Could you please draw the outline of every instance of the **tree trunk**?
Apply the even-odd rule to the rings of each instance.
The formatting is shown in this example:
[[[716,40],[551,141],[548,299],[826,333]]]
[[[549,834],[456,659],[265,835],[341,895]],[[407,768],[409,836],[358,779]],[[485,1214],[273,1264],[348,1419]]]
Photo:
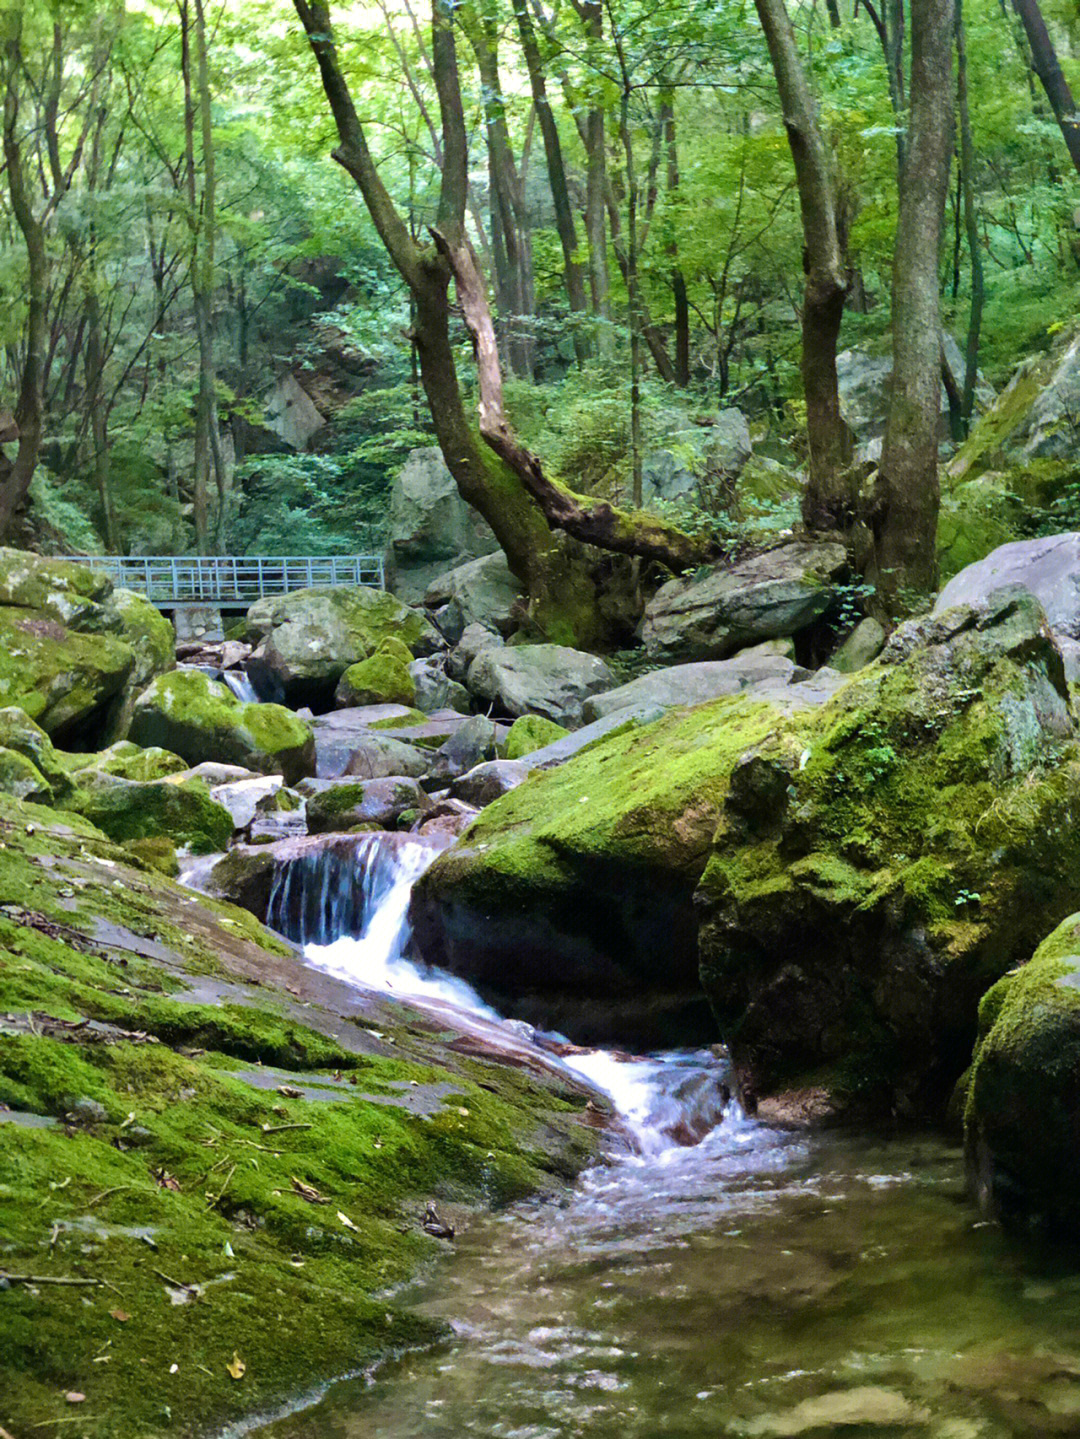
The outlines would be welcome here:
[[[462,497],[488,521],[526,593],[533,622],[553,640],[594,644],[604,638],[604,621],[596,600],[596,561],[552,532],[619,554],[646,557],[680,571],[707,560],[713,547],[649,515],[626,514],[601,501],[581,497],[545,475],[538,461],[516,439],[503,413],[498,351],[483,284],[463,227],[467,194],[467,142],[449,0],[433,0],[432,66],[439,97],[444,157],[433,249],[416,245],[379,174],[341,68],[326,0],[293,0],[307,35],[340,139],[333,155],[358,186],[378,235],[416,302],[415,336],[422,381],[440,447]],[[451,337],[449,287],[452,278],[476,348],[480,383],[479,429],[467,416],[457,374]]]
[[[514,0],[514,8],[530,81],[531,90],[544,147],[548,175],[555,213],[557,231],[563,255],[566,292],[571,312],[584,315],[586,309],[585,277],[577,254],[578,242],[572,206],[570,200],[562,148],[555,119],[548,99],[543,67],[536,35],[528,8],[528,0]],[[575,344],[580,359],[584,357],[583,336],[576,332]]]
[[[936,584],[936,531],[939,506],[938,457],[941,369],[939,267],[954,129],[954,99],[951,59],[955,27],[955,0],[914,0],[911,9],[911,121],[908,151],[902,182],[893,279],[893,379],[883,451],[871,520],[874,543],[872,576],[877,586],[879,608],[888,615],[901,612],[915,596],[926,597]]]
[[[25,347],[14,417],[18,430],[18,448],[14,461],[0,468],[0,540],[5,536],[30,487],[38,460],[43,430],[43,380],[47,339],[46,314],[48,275],[45,230],[34,211],[27,183],[19,131],[19,77],[22,61],[18,32],[6,45],[3,147],[11,209],[23,238],[27,256]]]
[[[1033,67],[1043,87],[1061,131],[1075,167],[1080,171],[1080,124],[1073,95],[1063,72],[1037,0],[1013,0],[1013,6],[1023,26],[1030,48]]]
[[[957,89],[960,123],[960,169],[962,182],[964,223],[971,264],[971,302],[965,350],[965,370],[962,390],[961,411],[966,431],[970,430],[974,414],[982,320],[985,302],[985,277],[975,200],[975,155],[969,104],[966,35],[961,0],[956,0],[957,20],[957,58],[958,78]]]
[[[670,273],[674,303],[674,377],[676,385],[685,389],[690,383],[690,309],[686,279],[679,262],[674,216],[672,216],[668,253],[671,260]],[[677,204],[680,181],[674,102],[668,101],[664,108],[667,154],[667,196],[673,206]]]
[[[848,281],[837,216],[835,188],[828,154],[784,0],[755,0],[758,14],[766,37],[775,74],[796,175],[804,240],[805,287],[802,320],[802,373],[806,403],[811,472],[803,503],[803,519],[810,529],[846,530],[855,519],[855,501],[851,471],[852,437],[840,411],[836,357]]]

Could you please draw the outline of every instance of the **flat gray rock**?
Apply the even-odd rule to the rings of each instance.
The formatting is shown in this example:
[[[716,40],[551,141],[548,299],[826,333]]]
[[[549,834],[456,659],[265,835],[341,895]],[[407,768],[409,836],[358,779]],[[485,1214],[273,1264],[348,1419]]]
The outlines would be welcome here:
[[[527,714],[539,714],[567,728],[578,728],[583,721],[582,704],[591,697],[615,686],[615,675],[602,659],[585,652],[558,645],[540,644],[483,649],[469,667],[467,683],[471,692],[503,714],[515,717]]]

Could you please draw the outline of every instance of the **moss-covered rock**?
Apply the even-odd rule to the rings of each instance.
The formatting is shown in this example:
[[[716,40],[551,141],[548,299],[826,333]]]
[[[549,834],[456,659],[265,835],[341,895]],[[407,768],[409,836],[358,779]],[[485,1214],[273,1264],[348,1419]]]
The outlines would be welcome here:
[[[73,782],[78,782],[79,771],[94,770],[136,781],[150,781],[181,773],[189,767],[182,757],[159,747],[143,748],[128,739],[116,743],[101,751],[89,754],[73,754],[60,756],[66,772]]]
[[[413,661],[412,653],[405,644],[392,636],[381,642],[374,653],[346,670],[338,683],[335,693],[335,705],[340,708],[387,704],[396,704],[413,707],[416,697],[416,684],[409,668]]]
[[[319,787],[309,794],[306,810],[309,834],[317,834],[344,831],[367,825],[383,829],[393,828],[401,814],[409,810],[420,812],[431,807],[431,802],[417,780],[404,777],[386,777],[360,781],[338,780],[315,781]]]
[[[114,590],[111,580],[99,571],[65,560],[50,560],[27,552],[0,548],[0,703],[18,703],[50,733],[66,740],[100,742],[124,737],[136,694],[174,662],[175,644],[172,626],[147,600],[127,590]]]
[[[437,1034],[405,1006],[349,987],[302,965],[293,951],[242,910],[194,895],[105,838],[83,819],[0,797],[4,882],[0,929],[0,1226],[4,1273],[84,1279],[85,1285],[4,1286],[0,1375],[4,1426],[17,1435],[44,1431],[72,1414],[65,1391],[86,1393],[76,1428],[90,1439],[214,1432],[290,1401],[324,1380],[365,1367],[390,1351],[436,1337],[438,1327],[389,1297],[438,1248],[418,1224],[428,1198],[445,1207],[503,1202],[570,1176],[595,1153],[594,1130],[582,1122],[587,1095],[553,1072],[456,1052],[444,1023]],[[236,1352],[247,1368],[241,1383],[226,1370]],[[309,1203],[303,1185],[327,1202]]]
[[[727,775],[740,755],[769,736],[779,718],[770,705],[725,699],[690,710],[674,710],[650,726],[626,725],[556,769],[535,773],[485,810],[453,849],[436,861],[414,891],[414,926],[425,960],[464,975],[520,1017],[560,1028],[582,1042],[610,1040],[645,1046],[717,1037],[700,992],[693,894],[703,872],[727,787]]]
[[[58,742],[76,742],[89,738],[107,738],[112,705],[119,702],[136,663],[131,647],[116,635],[104,633],[81,634],[40,610],[10,605],[0,607],[0,706],[19,706]]]
[[[520,759],[568,735],[570,731],[553,721],[538,715],[525,715],[516,719],[509,729],[503,750],[503,758],[510,760]]]
[[[1080,1150],[1076,1144],[1080,1125],[1080,914],[1072,914],[1039,947],[1028,964],[1001,979],[985,996],[979,1010],[979,1034],[966,1093],[965,1134],[968,1165],[975,1191],[984,1210],[1015,1224],[1045,1223],[1053,1229],[1074,1234],[1080,1214]]]
[[[940,1110],[969,1057],[978,1000],[991,983],[1031,951],[1034,931],[1076,906],[1080,871],[1080,830],[1069,820],[1080,797],[1080,750],[1060,657],[1041,611],[1031,596],[1005,592],[987,611],[960,609],[898,629],[879,660],[856,676],[819,712],[793,716],[738,761],[699,892],[701,974],[723,1029],[751,1084],[772,1088],[813,1076],[853,1103],[918,1112]]]
[[[366,588],[350,589],[310,589],[257,602],[248,613],[247,634],[257,647],[249,662],[249,673],[260,692],[294,705],[308,704],[317,709],[330,707],[335,688],[346,669],[373,654],[384,639],[395,638],[413,651],[428,651],[438,644],[438,636],[424,617],[387,592]]]
[[[0,747],[0,790],[17,798],[44,804],[52,803],[53,795],[52,786],[29,757],[17,751]]]
[[[1005,594],[984,611],[965,609],[901,627],[879,659],[845,683],[823,707],[783,713],[769,702],[735,697],[670,713],[652,725],[617,730],[559,768],[538,774],[485,810],[454,849],[436,862],[416,890],[416,925],[425,958],[464,974],[520,1013],[584,1038],[619,1032],[657,1043],[665,997],[684,1028],[699,978],[749,1091],[806,1082],[827,1086],[838,1100],[884,1110],[938,1111],[969,1059],[979,996],[1031,950],[1038,929],[1080,905],[1080,748],[1059,652],[1032,598]]]
[[[94,769],[78,773],[76,787],[63,802],[64,808],[82,815],[117,842],[164,837],[199,854],[223,851],[231,840],[234,826],[229,811],[211,799],[208,788],[202,781],[132,780]]]
[[[64,789],[66,782],[65,757],[55,749],[48,735],[18,706],[10,706],[0,710],[0,745],[27,758],[44,777],[50,787]]]
[[[132,740],[147,747],[158,746],[176,753],[191,765],[209,761],[221,761],[264,773],[281,773],[289,784],[315,772],[314,738],[310,726],[282,706],[239,702],[231,691],[196,670],[178,670],[158,678],[137,700],[131,726]]]

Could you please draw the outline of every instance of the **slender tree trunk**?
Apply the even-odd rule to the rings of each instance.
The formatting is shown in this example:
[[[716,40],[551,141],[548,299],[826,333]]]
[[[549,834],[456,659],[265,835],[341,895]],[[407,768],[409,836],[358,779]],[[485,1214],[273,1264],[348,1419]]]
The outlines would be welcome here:
[[[985,277],[976,206],[974,182],[975,156],[969,105],[966,32],[963,17],[962,0],[956,0],[957,20],[957,56],[958,78],[957,90],[960,122],[960,169],[962,178],[964,223],[971,263],[971,302],[966,344],[961,410],[966,429],[970,429],[974,414],[982,320],[985,303]]]
[[[578,255],[578,241],[559,133],[547,94],[545,76],[536,34],[528,7],[528,0],[514,0],[514,9],[530,82],[532,96],[544,146],[547,170],[564,264],[565,286],[571,312],[581,314],[586,311],[585,277]],[[584,358],[583,337],[576,332],[575,343],[580,358]]]
[[[643,471],[641,405],[641,353],[642,321],[638,269],[638,186],[629,113],[630,89],[628,76],[624,65],[623,75],[624,83],[620,106],[619,131],[624,153],[627,207],[627,233],[625,278],[627,290],[630,360],[631,418],[632,502],[639,509],[643,501]]]
[[[670,274],[674,301],[674,369],[675,383],[680,387],[688,387],[690,380],[690,309],[686,278],[679,262],[676,228],[673,214],[668,251],[671,262]],[[667,154],[667,193],[669,202],[673,207],[677,206],[680,182],[675,112],[673,102],[669,100],[666,104],[664,113]]]
[[[894,263],[893,298],[893,381],[877,491],[871,518],[874,541],[872,576],[877,586],[878,604],[885,613],[894,614],[906,607],[907,596],[930,594],[937,580],[936,533],[939,504],[938,461],[941,367],[939,265],[954,129],[954,94],[951,60],[955,28],[955,0],[913,0],[911,11],[911,121],[908,153],[903,176]]]
[[[1075,167],[1080,171],[1080,119],[1070,87],[1062,71],[1058,57],[1037,0],[1013,0],[1013,7],[1023,26],[1030,48],[1033,67],[1043,87],[1061,131]]]
[[[14,461],[0,468],[0,540],[6,535],[29,489],[38,462],[44,422],[43,378],[47,343],[47,314],[48,267],[44,226],[35,214],[27,183],[19,131],[20,92],[18,83],[22,60],[18,33],[6,44],[3,148],[11,209],[25,245],[27,262],[25,341],[18,395],[13,416],[18,429],[18,448]]]
[[[847,529],[856,518],[851,471],[852,437],[840,411],[836,357],[848,281],[838,221],[835,188],[830,161],[784,0],[755,0],[767,42],[780,96],[799,191],[806,277],[802,318],[802,375],[806,402],[811,474],[803,502],[803,520],[812,529]]]

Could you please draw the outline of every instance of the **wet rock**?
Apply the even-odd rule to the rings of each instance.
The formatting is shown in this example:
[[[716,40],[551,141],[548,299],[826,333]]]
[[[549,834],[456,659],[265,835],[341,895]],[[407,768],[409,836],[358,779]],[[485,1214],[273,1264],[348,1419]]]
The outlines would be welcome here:
[[[230,762],[265,774],[281,774],[288,784],[314,772],[316,759],[312,728],[280,705],[240,703],[225,686],[215,684],[198,671],[186,670],[160,677],[137,700],[131,726],[132,740],[146,746],[159,745],[183,757],[190,765],[209,760]]]
[[[444,797],[434,802],[431,807],[414,825],[415,832],[421,836],[455,839],[465,831],[479,813],[479,809],[459,799]]]
[[[907,1399],[897,1391],[877,1386],[860,1386],[815,1396],[775,1415],[767,1415],[751,1420],[742,1428],[745,1434],[763,1439],[793,1439],[797,1436],[850,1429],[896,1428],[927,1424],[931,1416],[929,1411]]]
[[[439,637],[421,615],[387,592],[368,588],[303,590],[257,602],[248,612],[247,629],[257,646],[249,662],[248,673],[262,697],[296,706],[308,703],[317,710],[330,708],[337,684],[347,669],[374,653],[385,638],[396,638],[415,652],[430,652],[439,647]]]
[[[641,635],[648,653],[657,658],[692,660],[722,659],[742,648],[774,637],[795,635],[826,614],[848,569],[847,553],[841,544],[795,540],[733,564],[718,566],[700,578],[675,579],[664,585],[646,606]]]
[[[582,706],[589,697],[614,687],[615,676],[608,666],[596,656],[564,646],[541,644],[512,646],[482,650],[469,667],[467,682],[470,692],[495,707],[499,713],[515,716],[537,714],[567,728],[576,728],[583,722]]]
[[[398,776],[359,781],[345,779],[307,781],[307,821],[310,834],[341,832],[365,825],[386,829],[394,828],[399,816],[409,810],[422,812],[430,808],[431,800],[415,779]]]
[[[476,808],[482,808],[518,786],[529,776],[530,767],[520,762],[506,759],[498,759],[481,763],[454,781],[451,787],[451,795]]]
[[[82,771],[77,786],[63,801],[64,808],[81,815],[114,840],[127,841],[165,836],[199,855],[225,849],[232,837],[234,825],[228,810],[213,801],[205,785],[199,781],[178,782],[173,780],[143,782],[126,779],[99,771]]]

